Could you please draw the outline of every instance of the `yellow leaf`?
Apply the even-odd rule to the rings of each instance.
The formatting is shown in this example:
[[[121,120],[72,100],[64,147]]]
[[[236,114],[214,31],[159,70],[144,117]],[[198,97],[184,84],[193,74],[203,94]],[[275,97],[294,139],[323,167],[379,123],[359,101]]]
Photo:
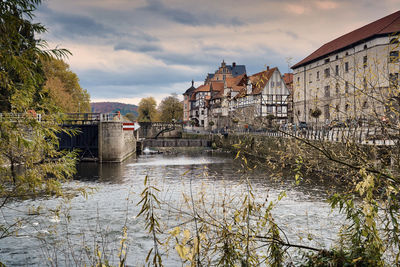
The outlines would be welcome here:
[[[176,237],[180,232],[180,227],[175,227],[172,231],[168,232],[174,237]]]

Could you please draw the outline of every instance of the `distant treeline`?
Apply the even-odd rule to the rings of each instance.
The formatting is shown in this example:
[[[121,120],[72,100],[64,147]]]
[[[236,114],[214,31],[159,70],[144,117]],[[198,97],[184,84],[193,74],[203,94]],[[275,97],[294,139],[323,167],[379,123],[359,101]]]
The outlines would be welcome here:
[[[116,102],[97,102],[95,103],[90,103],[91,107],[91,111],[97,113],[113,113],[119,111],[122,115],[126,115],[127,113],[131,113],[137,117],[138,115],[138,106],[131,104],[127,104]]]

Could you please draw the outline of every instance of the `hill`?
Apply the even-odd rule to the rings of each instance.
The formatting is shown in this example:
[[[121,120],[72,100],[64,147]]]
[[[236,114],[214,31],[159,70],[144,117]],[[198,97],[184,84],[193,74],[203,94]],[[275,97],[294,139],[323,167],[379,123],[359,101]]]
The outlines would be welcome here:
[[[116,102],[98,102],[94,103],[90,103],[91,109],[92,112],[99,113],[114,113],[118,111],[123,115],[126,115],[127,113],[131,113],[135,115],[136,116],[138,116],[138,106],[131,104],[127,104]]]

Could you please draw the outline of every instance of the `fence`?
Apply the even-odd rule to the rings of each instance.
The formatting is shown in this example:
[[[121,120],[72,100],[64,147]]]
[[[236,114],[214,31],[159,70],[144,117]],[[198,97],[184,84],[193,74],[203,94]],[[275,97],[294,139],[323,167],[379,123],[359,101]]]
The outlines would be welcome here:
[[[399,138],[393,130],[379,127],[367,127],[347,127],[326,129],[326,127],[314,127],[299,129],[276,129],[272,130],[234,129],[235,130],[222,128],[209,131],[199,128],[185,128],[184,131],[188,133],[207,134],[233,134],[244,135],[249,134],[275,137],[294,138],[302,138],[310,140],[348,143],[356,143],[370,145],[379,145],[390,146],[397,145],[399,141]]]

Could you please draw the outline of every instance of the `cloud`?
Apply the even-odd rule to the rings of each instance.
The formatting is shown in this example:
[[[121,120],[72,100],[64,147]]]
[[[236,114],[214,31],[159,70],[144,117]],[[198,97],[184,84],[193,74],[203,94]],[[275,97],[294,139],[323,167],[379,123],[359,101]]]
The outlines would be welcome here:
[[[41,18],[43,18],[48,26],[51,30],[53,34],[63,38],[73,38],[78,36],[83,37],[93,37],[93,36],[105,38],[115,33],[112,27],[109,27],[97,22],[89,17],[80,15],[72,14],[67,14],[50,9],[44,5],[38,10],[41,14]]]
[[[231,17],[225,18],[223,14],[214,13],[212,9],[208,9],[206,13],[197,11],[193,13],[179,8],[175,8],[164,5],[160,0],[147,0],[147,6],[138,8],[137,11],[141,12],[142,11],[147,12],[155,16],[161,16],[167,19],[175,22],[180,24],[196,26],[203,25],[214,25],[221,24],[233,26],[240,26],[245,24],[237,17]]]
[[[338,7],[338,3],[330,1],[316,1],[315,3],[317,7],[317,8],[321,9],[326,10],[336,9]]]
[[[306,13],[307,10],[305,6],[300,5],[296,4],[288,4],[286,5],[287,7],[287,12],[297,15],[301,15],[305,13]]]

